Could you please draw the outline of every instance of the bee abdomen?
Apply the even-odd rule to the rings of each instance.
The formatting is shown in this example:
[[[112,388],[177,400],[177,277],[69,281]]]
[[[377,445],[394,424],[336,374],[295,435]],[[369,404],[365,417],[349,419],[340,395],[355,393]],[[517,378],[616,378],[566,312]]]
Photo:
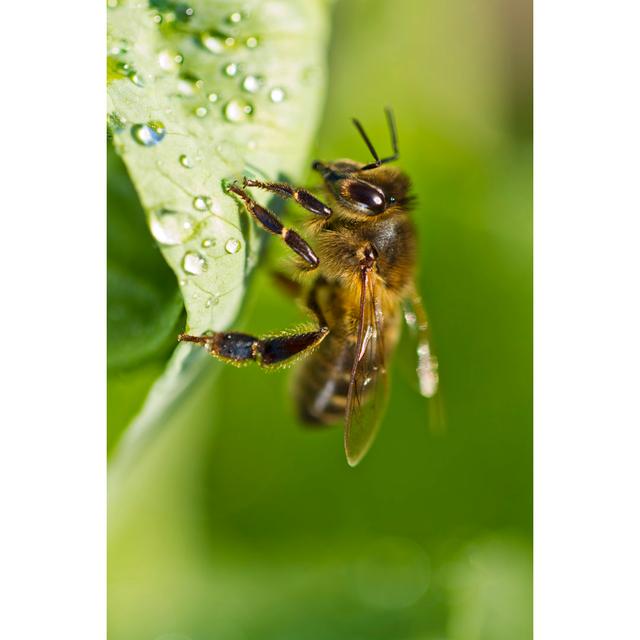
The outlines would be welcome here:
[[[296,379],[295,395],[299,415],[302,421],[311,426],[330,425],[341,421],[344,417],[355,348],[355,342],[330,333],[317,351],[312,354],[301,366]]]

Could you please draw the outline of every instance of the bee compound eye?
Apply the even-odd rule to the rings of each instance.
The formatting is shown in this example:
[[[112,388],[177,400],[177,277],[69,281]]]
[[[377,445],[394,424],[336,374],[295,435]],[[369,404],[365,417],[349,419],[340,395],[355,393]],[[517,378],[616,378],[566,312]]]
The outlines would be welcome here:
[[[358,204],[374,213],[379,213],[385,210],[386,206],[386,201],[383,192],[377,188],[364,182],[354,181],[349,184],[348,193],[350,198]]]

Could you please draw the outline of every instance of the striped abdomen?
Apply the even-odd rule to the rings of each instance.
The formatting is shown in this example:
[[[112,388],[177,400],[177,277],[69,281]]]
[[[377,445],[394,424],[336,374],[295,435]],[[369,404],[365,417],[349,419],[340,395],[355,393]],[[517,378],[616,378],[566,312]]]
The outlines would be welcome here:
[[[336,423],[343,419],[346,407],[348,390],[355,350],[355,336],[346,336],[330,332],[318,349],[303,361],[297,373],[295,393],[298,412],[301,419],[308,424],[322,425]]]

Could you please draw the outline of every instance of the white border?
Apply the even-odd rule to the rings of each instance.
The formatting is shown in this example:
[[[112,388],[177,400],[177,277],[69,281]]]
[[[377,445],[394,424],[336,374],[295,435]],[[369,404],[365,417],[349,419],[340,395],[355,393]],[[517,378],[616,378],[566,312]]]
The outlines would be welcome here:
[[[106,524],[105,413],[105,119],[104,61],[106,16],[103,3],[77,2],[5,6],[0,51],[3,63],[0,105],[2,176],[1,234],[2,288],[2,344],[0,482],[2,512],[0,571],[3,598],[0,638],[57,638],[85,640],[105,637],[106,570],[105,553]]]
[[[538,0],[535,10],[535,319],[536,323],[535,388],[535,574],[536,638],[640,638],[637,609],[640,530],[638,520],[640,314],[638,310],[640,103],[638,96],[640,7],[636,1],[589,2]],[[40,3],[27,14],[18,7],[14,25],[8,17],[0,44],[3,61],[2,124],[2,231],[3,315],[0,486],[3,519],[0,558],[4,603],[0,625],[1,637],[86,639],[105,637],[105,324],[104,71],[104,7],[90,3]]]
[[[640,46],[640,4],[632,1],[588,2],[539,0],[535,8],[535,637],[545,640],[639,638],[638,590],[640,529],[638,523],[640,447],[640,419],[639,281],[640,205],[638,195],[640,144]]]

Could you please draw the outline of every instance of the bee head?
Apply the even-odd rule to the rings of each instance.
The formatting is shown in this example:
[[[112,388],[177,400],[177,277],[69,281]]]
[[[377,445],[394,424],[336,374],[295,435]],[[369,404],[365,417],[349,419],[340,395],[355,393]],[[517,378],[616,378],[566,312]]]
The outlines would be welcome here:
[[[409,180],[405,173],[394,167],[377,167],[368,169],[353,161],[346,160],[326,164],[314,161],[313,169],[319,172],[323,178],[327,188],[341,205],[354,212],[369,216],[377,216],[395,206],[405,207],[410,203],[409,188]]]
[[[359,121],[354,119],[354,123],[374,158],[374,162],[365,165],[351,160],[342,160],[331,163],[314,162],[312,168],[320,173],[328,189],[341,204],[352,211],[369,216],[380,215],[396,204],[407,208],[410,202],[408,177],[398,169],[385,165],[396,160],[399,156],[395,123],[391,109],[385,109],[394,154],[381,160]]]

